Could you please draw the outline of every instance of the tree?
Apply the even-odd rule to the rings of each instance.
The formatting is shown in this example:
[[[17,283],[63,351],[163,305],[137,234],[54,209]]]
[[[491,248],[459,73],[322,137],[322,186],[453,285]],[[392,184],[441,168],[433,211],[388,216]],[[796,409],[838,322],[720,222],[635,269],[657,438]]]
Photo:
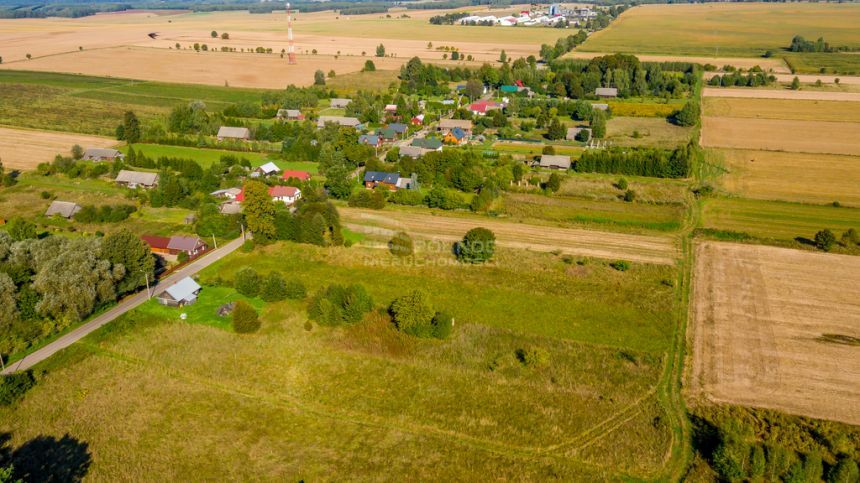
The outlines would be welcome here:
[[[32,56],[29,52],[28,54],[27,52],[26,57],[29,60],[31,60]]]
[[[314,85],[318,85],[321,86],[325,85],[325,73],[321,70],[316,70],[314,76]]]
[[[245,301],[240,300],[236,302],[232,312],[232,326],[235,332],[244,334],[257,332],[261,325],[256,310]]]
[[[841,238],[841,242],[844,246],[849,247],[855,245],[860,244],[860,234],[858,234],[857,229],[851,228],[844,232]]]
[[[0,337],[7,337],[7,334],[12,325],[18,318],[18,314],[16,294],[16,285],[10,276],[4,272],[0,272]]]
[[[83,148],[80,145],[76,144],[71,148],[71,154],[73,159],[76,160],[80,160],[83,156],[84,152]]]
[[[18,241],[35,238],[38,236],[36,226],[35,224],[20,217],[14,217],[9,223],[7,230],[8,233],[14,241]]]
[[[248,267],[244,267],[236,272],[233,285],[237,292],[248,297],[256,297],[260,292],[261,278],[257,272],[252,268]]]
[[[244,200],[242,205],[248,229],[261,241],[271,240],[275,238],[275,230],[274,219],[276,211],[276,206],[269,195],[267,186],[261,182],[257,181],[248,181],[244,187]]]
[[[328,78],[332,78],[336,77],[336,72],[334,70],[330,70],[328,73]]]
[[[149,246],[134,234],[127,230],[121,231],[109,234],[101,240],[100,257],[111,262],[115,266],[120,265],[125,268],[125,275],[116,285],[117,294],[125,294],[146,286],[147,279],[150,283],[154,282],[155,259],[151,253]]]
[[[562,182],[561,176],[557,173],[552,173],[549,178],[546,184],[547,189],[552,192],[557,192],[561,187],[561,180]]]
[[[792,81],[790,85],[790,89],[795,90],[799,90],[800,88],[800,84],[799,77],[795,76]]]
[[[396,233],[388,243],[389,251],[394,255],[404,257],[413,255],[414,251],[414,244],[412,238],[406,233],[401,231],[401,232]]]
[[[484,87],[480,80],[475,79],[471,79],[467,81],[465,89],[465,94],[472,100],[479,98],[483,93]]]
[[[382,43],[380,43],[376,48],[376,57],[385,57],[386,53],[386,49]]]
[[[372,72],[376,71],[375,63],[371,60],[369,59],[365,61],[364,66],[362,70],[364,72]]]
[[[123,125],[123,137],[127,142],[129,144],[137,143],[140,139],[141,134],[139,120],[133,111],[126,111],[124,115]]]
[[[557,117],[553,117],[548,127],[547,132],[547,138],[551,140],[558,140],[566,138],[566,130],[564,126]]]
[[[221,35],[221,39],[224,40],[229,40],[229,33],[225,32],[224,31]]]
[[[260,297],[267,302],[271,302],[284,300],[287,296],[287,289],[285,280],[283,276],[280,272],[272,272],[264,279],[260,293]]]
[[[623,178],[619,178],[615,185],[617,189],[622,190],[626,190],[628,187],[628,182],[626,179],[622,177]]]
[[[626,202],[631,202],[635,200],[636,194],[634,190],[630,189],[628,189],[625,193],[622,199]]]
[[[606,134],[606,117],[603,111],[598,110],[594,110],[591,115],[590,125],[591,127],[592,133],[591,133],[594,138],[604,138]]]
[[[445,339],[451,334],[453,327],[453,317],[446,313],[442,312],[437,312],[431,322],[432,326],[432,337],[439,339]]]
[[[847,483],[856,482],[860,476],[860,471],[858,471],[858,464],[848,456],[842,456],[830,470],[827,476],[827,481],[830,483]]]
[[[419,289],[414,291],[407,295],[399,297],[392,302],[389,311],[392,316],[393,321],[397,329],[411,335],[421,337],[431,337],[433,332],[432,322],[435,312],[429,301],[429,295],[424,291]]]
[[[218,37],[218,33],[214,30],[210,32],[212,33],[210,34],[212,38],[216,38]]]
[[[814,243],[817,248],[823,251],[830,251],[833,245],[836,241],[835,235],[828,229],[824,229],[816,233],[814,239]]]
[[[700,115],[700,105],[698,101],[692,99],[687,101],[681,109],[673,114],[672,118],[676,125],[688,127],[696,125],[698,123]]]
[[[487,229],[478,227],[469,230],[465,235],[462,241],[457,244],[456,249],[457,258],[462,262],[475,263],[482,263],[491,259],[494,253],[495,245],[495,236],[493,232]]]
[[[507,63],[507,57],[506,53],[504,49],[502,49],[500,54],[499,61],[501,63]]]
[[[331,196],[338,199],[344,199],[349,198],[354,185],[351,179],[351,170],[344,162],[331,167],[326,170],[326,176],[325,187]]]

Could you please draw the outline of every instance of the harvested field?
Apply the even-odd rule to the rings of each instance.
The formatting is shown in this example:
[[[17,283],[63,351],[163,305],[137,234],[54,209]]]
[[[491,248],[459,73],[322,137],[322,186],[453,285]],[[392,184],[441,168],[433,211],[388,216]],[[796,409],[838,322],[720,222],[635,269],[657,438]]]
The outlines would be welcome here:
[[[461,239],[468,230],[477,227],[483,227],[492,230],[496,234],[498,244],[504,247],[548,252],[557,250],[568,254],[608,259],[622,259],[655,264],[673,264],[678,252],[671,237],[635,235],[532,225],[499,221],[473,216],[450,216],[401,211],[389,211],[384,214],[351,208],[341,208],[340,213],[349,228],[360,232],[390,234],[402,230],[419,237],[453,243]]]
[[[724,166],[729,172],[719,179],[724,189],[735,194],[749,198],[817,203],[823,204],[837,200],[844,205],[860,207],[860,157],[784,152],[740,150],[719,150]]]
[[[812,121],[853,122],[860,122],[860,105],[850,103],[834,101],[803,100],[771,99],[705,98],[703,106],[705,116],[740,118],[773,119]]]
[[[815,253],[780,248],[705,242],[696,247],[696,264],[693,289],[692,366],[689,376],[690,396],[712,401],[776,409],[795,414],[860,425],[860,359],[857,355],[858,347],[850,342],[860,340],[860,257]]]
[[[701,145],[709,147],[752,149],[830,154],[860,155],[860,123],[853,122],[835,122],[713,117],[704,116]]]
[[[740,69],[749,69],[758,66],[767,71],[772,71],[776,73],[783,73],[787,74],[791,72],[782,59],[776,58],[719,57],[676,55],[635,54],[640,61],[645,62],[689,62],[703,64],[711,64],[721,68],[726,65],[730,65]],[[588,52],[576,50],[564,55],[564,58],[585,59],[589,59],[600,56],[609,55],[611,53],[599,52]],[[705,72],[705,77],[708,78],[716,73]]]
[[[85,148],[92,147],[110,147],[118,144],[115,139],[93,136],[44,131],[13,129],[0,127],[0,158],[6,168],[25,170],[35,169],[38,164],[44,162],[49,162],[58,154],[68,155],[72,146],[77,144]]]
[[[860,93],[850,92],[838,92],[803,90],[773,89],[729,88],[719,88],[707,87],[703,89],[703,97],[755,98],[778,99],[804,100],[853,101],[860,101]]]
[[[673,148],[686,143],[689,139],[690,129],[672,124],[664,118],[628,117],[612,117],[607,123],[607,131],[606,140],[617,146],[645,146],[650,147]]]

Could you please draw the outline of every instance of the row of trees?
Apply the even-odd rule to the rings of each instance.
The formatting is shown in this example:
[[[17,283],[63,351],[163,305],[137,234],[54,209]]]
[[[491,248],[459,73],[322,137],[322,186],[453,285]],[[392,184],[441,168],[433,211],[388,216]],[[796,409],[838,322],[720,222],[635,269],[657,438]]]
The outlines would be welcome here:
[[[702,155],[699,149],[693,142],[671,151],[657,148],[613,148],[598,150],[588,150],[574,163],[573,168],[575,172],[587,172],[610,173],[665,178],[685,178],[689,176],[691,167],[696,157]]]

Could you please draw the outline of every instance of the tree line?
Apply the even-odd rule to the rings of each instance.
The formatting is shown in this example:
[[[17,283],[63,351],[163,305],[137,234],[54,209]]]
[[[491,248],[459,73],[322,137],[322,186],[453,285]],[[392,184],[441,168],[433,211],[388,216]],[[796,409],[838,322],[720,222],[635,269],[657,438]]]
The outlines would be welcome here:
[[[673,150],[668,150],[656,148],[620,148],[616,147],[598,150],[587,150],[573,164],[573,170],[577,172],[591,172],[619,174],[665,178],[685,178],[689,176],[692,164],[697,157],[702,155],[699,149],[693,142]]]

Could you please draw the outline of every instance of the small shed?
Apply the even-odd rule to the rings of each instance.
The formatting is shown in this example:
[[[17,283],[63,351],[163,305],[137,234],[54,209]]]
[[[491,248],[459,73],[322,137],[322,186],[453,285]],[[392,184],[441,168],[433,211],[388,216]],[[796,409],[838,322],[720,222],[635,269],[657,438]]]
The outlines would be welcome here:
[[[618,89],[609,87],[595,88],[595,96],[602,98],[616,98],[618,95]]]
[[[223,126],[219,128],[217,135],[218,140],[230,139],[249,140],[251,136],[249,128],[241,127],[231,127]]]
[[[564,170],[570,169],[571,163],[570,156],[556,155],[542,155],[538,165],[542,168]]]
[[[159,177],[158,173],[145,172],[126,170],[121,170],[115,179],[115,181],[119,184],[133,189],[139,187],[150,188],[156,186],[158,183]]]
[[[45,212],[45,216],[48,217],[58,215],[64,218],[68,219],[72,218],[75,214],[81,210],[81,208],[77,203],[62,201],[53,201]]]
[[[162,305],[174,307],[181,307],[195,303],[202,288],[199,284],[189,277],[186,277],[166,289],[157,298]]]
[[[275,174],[280,172],[280,168],[276,164],[272,162],[267,163],[262,165],[258,167],[255,171],[263,176],[267,176]]]
[[[118,158],[122,160],[126,156],[116,149],[104,148],[87,148],[83,154],[82,159],[88,161],[100,162],[105,161],[113,161]]]

